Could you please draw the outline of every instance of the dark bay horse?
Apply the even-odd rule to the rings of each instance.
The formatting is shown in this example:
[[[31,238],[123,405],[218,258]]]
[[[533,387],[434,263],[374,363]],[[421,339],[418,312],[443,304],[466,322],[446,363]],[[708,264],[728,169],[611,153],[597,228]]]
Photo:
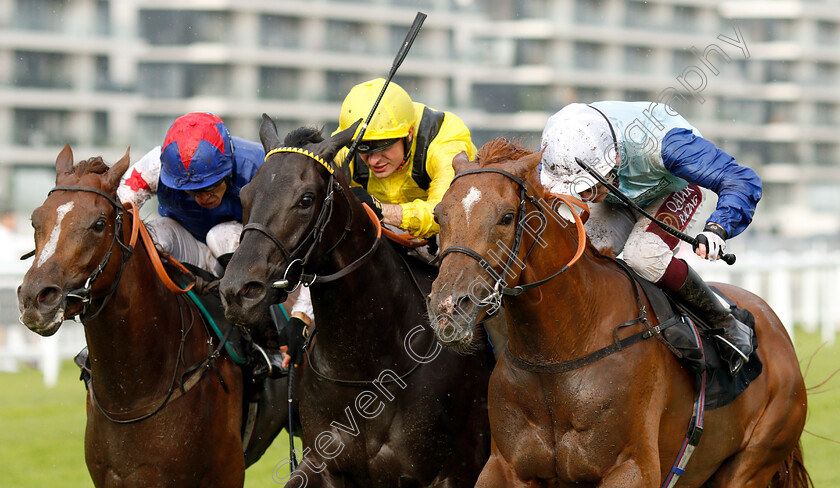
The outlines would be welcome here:
[[[133,207],[120,205],[114,194],[129,163],[128,153],[109,170],[101,158],[91,158],[74,166],[72,150],[66,145],[56,160],[56,186],[32,216],[36,247],[33,263],[18,290],[21,321],[31,330],[45,337],[54,334],[66,318],[79,317],[84,325],[91,369],[85,439],[85,459],[95,487],[242,487],[246,464],[242,444],[243,377],[239,367],[212,341],[196,306],[184,295],[174,293],[175,283],[164,284],[152,261],[157,255]],[[283,425],[279,419],[268,442],[252,454],[257,459]]]
[[[544,193],[535,169],[542,156],[500,139],[483,146],[474,162],[461,155],[455,160],[456,178],[435,212],[441,224],[441,268],[430,299],[429,312],[440,338],[456,348],[472,341],[473,321],[483,315],[483,305],[503,302],[509,329],[509,349],[492,374],[488,399],[492,436],[492,454],[477,483],[481,487],[658,487],[663,483],[680,451],[692,415],[693,377],[658,340],[645,340],[579,367],[573,362],[613,344],[616,327],[640,315],[633,283],[614,261],[602,257],[586,242],[581,223],[548,217],[543,224],[534,218],[538,205],[550,209],[566,206],[558,197]],[[810,481],[801,459],[800,437],[806,417],[806,391],[792,344],[779,319],[764,301],[740,288],[719,283],[718,288],[755,314],[763,372],[732,404],[706,412],[703,436],[677,487],[807,487]],[[505,276],[511,294],[494,294],[494,276]],[[621,338],[644,330],[641,323],[622,329]],[[529,287],[567,267],[571,267],[538,286]],[[520,365],[536,365],[533,371]],[[658,323],[648,314],[652,326]]]
[[[431,287],[432,273],[428,266],[413,276],[406,261],[391,245],[380,238],[380,228],[349,189],[346,177],[330,163],[339,149],[350,142],[355,126],[324,141],[317,130],[302,128],[290,133],[282,145],[272,120],[264,115],[260,136],[268,158],[241,194],[246,224],[241,244],[230,262],[220,287],[229,320],[246,325],[262,320],[270,304],[284,300],[287,290],[303,281],[309,284],[317,323],[316,334],[305,365],[299,368],[298,396],[304,449],[303,461],[286,486],[367,487],[473,486],[489,454],[489,429],[485,400],[492,360],[489,350],[471,357],[441,349],[427,325],[425,297]],[[288,281],[288,288],[278,289],[271,285],[282,278]]]

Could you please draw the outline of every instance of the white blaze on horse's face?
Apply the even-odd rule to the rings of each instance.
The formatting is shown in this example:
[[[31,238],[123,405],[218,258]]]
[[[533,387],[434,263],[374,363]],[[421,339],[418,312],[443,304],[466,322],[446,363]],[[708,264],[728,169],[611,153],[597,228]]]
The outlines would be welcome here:
[[[61,232],[61,226],[63,218],[74,208],[74,202],[70,201],[62,205],[57,208],[57,214],[55,224],[51,232],[49,239],[44,246],[38,259],[37,266],[39,267],[43,264],[55,253]]]
[[[462,201],[463,207],[464,207],[467,224],[469,224],[469,219],[471,210],[475,204],[479,201],[482,195],[481,191],[474,187],[471,187],[469,191]]]

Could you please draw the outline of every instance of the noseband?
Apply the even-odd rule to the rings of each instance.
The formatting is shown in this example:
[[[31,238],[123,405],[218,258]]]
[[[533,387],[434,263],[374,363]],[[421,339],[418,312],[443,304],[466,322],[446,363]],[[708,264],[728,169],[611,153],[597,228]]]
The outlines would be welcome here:
[[[76,186],[57,186],[49,191],[48,196],[57,191],[78,191],[92,193],[104,197],[113,206],[116,211],[114,234],[108,250],[100,263],[89,276],[82,287],[68,292],[67,296],[81,300],[83,307],[82,311],[77,315],[82,323],[93,319],[101,312],[116,290],[127,261],[132,255],[137,235],[137,225],[133,226],[131,238],[128,244],[122,241],[123,227],[123,219],[126,208],[110,195],[96,188]],[[111,287],[105,295],[102,303],[96,312],[90,317],[85,316],[92,301],[92,285],[100,276],[109,263],[116,242],[122,249],[122,259],[118,273]]]
[[[328,191],[314,225],[309,234],[302,239],[291,252],[274,233],[264,225],[259,223],[249,223],[243,227],[240,240],[244,237],[245,233],[250,230],[258,232],[271,240],[280,251],[288,264],[283,273],[283,278],[272,282],[271,287],[285,290],[289,293],[293,292],[301,285],[308,287],[315,283],[322,283],[336,280],[348,274],[357,268],[373,254],[379,245],[382,229],[378,219],[371,217],[377,227],[377,236],[371,248],[363,255],[336,273],[324,276],[306,273],[305,269],[313,252],[322,239],[326,228],[330,221],[333,213],[336,190],[346,202],[349,213],[342,235],[324,254],[329,254],[344,240],[350,231],[354,218],[352,206],[342,186],[335,176],[335,169],[320,156],[303,148],[291,147],[279,147],[266,154],[265,160],[276,153],[295,153],[303,155],[313,160],[326,169],[330,175],[327,183]],[[293,287],[289,290],[289,273],[294,265],[299,265],[301,269],[299,278]],[[309,246],[304,252],[304,246],[309,241]],[[366,211],[371,214],[371,210],[365,205]]]
[[[457,174],[452,180],[468,175],[483,173],[495,173],[506,177],[519,186],[520,200],[512,249],[509,253],[508,258],[501,272],[497,272],[489,263],[486,258],[476,251],[466,246],[454,245],[442,250],[434,261],[439,262],[447,255],[453,253],[459,253],[464,254],[476,260],[479,264],[490,276],[493,281],[493,292],[479,303],[482,307],[490,307],[490,314],[495,313],[501,305],[503,296],[517,296],[526,291],[538,287],[566,271],[581,257],[585,248],[586,240],[583,222],[574,207],[585,208],[585,204],[579,203],[568,197],[561,195],[554,195],[570,208],[575,221],[578,237],[578,248],[570,262],[551,275],[532,283],[508,287],[505,280],[505,275],[511,271],[519,256],[524,228],[522,217],[525,213],[527,201],[531,203],[539,212],[540,220],[543,224],[521,262],[523,271],[528,258],[536,245],[548,221],[545,210],[538,199],[528,193],[525,181],[509,172],[495,168],[476,168]]]

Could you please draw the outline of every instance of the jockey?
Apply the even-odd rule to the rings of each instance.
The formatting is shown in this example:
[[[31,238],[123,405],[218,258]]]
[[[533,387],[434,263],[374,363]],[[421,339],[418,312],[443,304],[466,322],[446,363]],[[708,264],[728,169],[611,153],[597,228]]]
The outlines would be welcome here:
[[[138,209],[153,196],[157,195],[160,218],[150,221],[147,227],[158,248],[180,261],[220,276],[238,246],[242,228],[242,207],[239,197],[240,189],[249,182],[263,163],[265,154],[261,144],[231,136],[222,119],[213,114],[195,112],[178,117],[167,132],[163,145],[150,150],[126,172],[117,191],[118,198],[123,202],[132,202]],[[304,289],[293,307],[291,324],[300,328],[309,323],[313,313],[308,291]],[[271,370],[280,370],[281,358],[270,355]],[[258,365],[254,375],[260,375],[263,365]]]
[[[434,220],[433,211],[450,185],[454,175],[452,164],[453,157],[463,150],[472,159],[478,151],[471,140],[470,132],[460,118],[449,112],[435,110],[413,101],[405,90],[395,83],[389,83],[350,165],[351,185],[356,196],[371,207],[385,224],[396,226],[419,238],[430,238],[439,232],[439,226]],[[379,78],[354,86],[345,98],[341,108],[338,132],[348,128],[359,119],[366,119],[386,80]],[[334,159],[340,164],[344,161],[348,150],[343,148]]]
[[[723,330],[717,338],[728,347],[720,348],[733,376],[747,361],[753,347],[751,329],[736,319],[694,270],[675,256],[680,241],[626,206],[576,163],[575,157],[585,161],[628,197],[658,219],[684,232],[695,218],[695,214],[703,199],[702,186],[718,194],[717,206],[697,238],[700,243],[694,251],[701,258],[716,261],[725,249],[726,240],[742,233],[751,221],[762,191],[761,181],[753,170],[738,164],[734,158],[703,138],[700,132],[669,106],[655,102],[603,101],[589,104],[575,103],[563,108],[550,118],[542,134],[543,156],[540,168],[541,182],[553,193],[578,195],[590,203],[591,215],[586,224],[587,232],[595,247],[623,254],[624,261],[642,277],[657,284],[687,305],[690,310]]]

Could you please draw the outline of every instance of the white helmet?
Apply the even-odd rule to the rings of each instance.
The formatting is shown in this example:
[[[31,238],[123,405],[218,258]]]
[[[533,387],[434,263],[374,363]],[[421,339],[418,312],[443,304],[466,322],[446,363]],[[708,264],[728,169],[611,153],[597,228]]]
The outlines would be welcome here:
[[[586,162],[604,177],[616,168],[616,141],[610,125],[605,116],[589,105],[576,102],[565,107],[550,117],[543,132],[541,144],[544,149],[541,172],[541,182],[550,192],[569,195],[577,194],[594,186],[598,182],[576,163],[575,157]]]

